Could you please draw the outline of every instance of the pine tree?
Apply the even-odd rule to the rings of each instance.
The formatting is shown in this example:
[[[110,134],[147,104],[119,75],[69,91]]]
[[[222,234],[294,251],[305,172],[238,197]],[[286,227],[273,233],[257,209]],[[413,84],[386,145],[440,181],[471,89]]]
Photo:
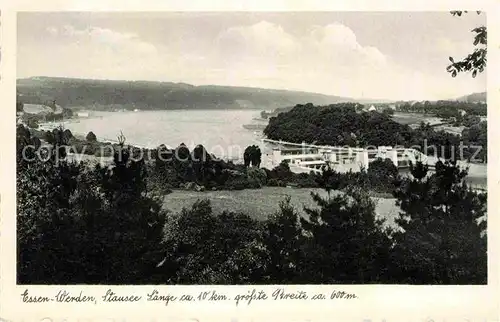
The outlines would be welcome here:
[[[70,199],[77,186],[77,176],[83,166],[64,160],[64,154],[55,157],[58,147],[46,150],[40,158],[32,148],[26,148],[31,145],[36,146],[36,138],[31,136],[29,130],[21,126],[17,133],[17,147],[18,153],[16,174],[17,206],[17,237],[18,265],[17,278],[19,283],[44,284],[54,282],[64,283],[68,282],[72,275],[77,277],[78,252],[74,252],[68,243],[77,239],[75,226],[75,219],[72,215]]]
[[[180,214],[170,216],[165,231],[165,260],[156,273],[158,280],[171,284],[247,284],[263,281],[263,276],[265,269],[265,260],[261,226],[258,222],[247,215],[228,212],[224,212],[218,216],[213,214],[209,200],[197,200],[190,209],[184,209]]]
[[[400,217],[395,221],[402,229],[394,234],[395,248],[393,253],[394,261],[397,266],[394,273],[397,280],[403,283],[426,284],[466,284],[487,283],[487,261],[485,227],[486,204],[487,194],[477,192],[468,187],[465,181],[467,170],[462,169],[454,162],[444,162],[438,161],[435,167],[435,174],[427,175],[428,168],[420,162],[411,168],[412,178],[403,179],[394,194],[401,209]]]
[[[18,158],[17,186],[18,283],[61,284],[89,283],[94,284],[137,284],[149,282],[151,273],[163,255],[162,241],[165,216],[160,200],[147,194],[145,190],[145,174],[143,161],[130,160],[127,150],[122,146],[116,153],[112,169],[102,168],[98,165],[94,168],[86,165],[50,157],[44,161],[37,159],[33,161]],[[22,142],[29,142],[28,134],[20,132],[18,149],[22,147]]]
[[[375,218],[375,204],[364,190],[353,186],[348,186],[345,193],[323,198],[318,194],[312,192],[312,196],[319,208],[304,208],[310,218],[301,218],[301,224],[308,238],[307,259],[302,262],[306,265],[301,272],[310,276],[310,283],[367,283],[380,282],[387,278],[388,271],[387,266],[390,247],[391,243],[386,232],[383,227],[383,220]],[[328,193],[332,187],[328,185],[323,187]],[[324,182],[332,182],[327,178],[323,178]]]
[[[122,134],[119,138],[120,143],[115,152],[113,165],[108,168],[97,169],[99,176],[99,182],[102,201],[100,213],[89,212],[95,222],[93,235],[88,235],[89,241],[99,253],[90,250],[91,257],[95,258],[100,267],[95,278],[100,283],[112,283],[116,284],[141,283],[149,280],[149,274],[161,260],[163,255],[162,248],[163,229],[165,222],[165,212],[162,208],[161,198],[147,194],[146,185],[147,174],[144,159],[134,160],[130,157],[129,148],[125,146],[125,138]],[[85,208],[85,196],[80,196],[84,198],[80,201],[80,205]]]
[[[269,217],[265,223],[264,242],[266,246],[268,257],[268,275],[269,283],[278,284],[299,283],[304,281],[304,277],[300,275],[301,263],[305,258],[302,253],[305,240],[300,223],[298,213],[290,203],[290,196],[281,202],[279,211]]]

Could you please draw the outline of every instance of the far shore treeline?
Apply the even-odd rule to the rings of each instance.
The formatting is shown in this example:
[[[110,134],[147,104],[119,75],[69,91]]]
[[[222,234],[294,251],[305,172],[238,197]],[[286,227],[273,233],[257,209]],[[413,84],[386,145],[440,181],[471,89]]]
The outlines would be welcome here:
[[[90,109],[110,111],[117,109],[132,110],[136,108],[141,110],[188,109],[238,109],[242,108],[259,109],[272,109],[282,106],[292,105],[296,102],[312,102],[316,104],[327,104],[333,102],[339,102],[352,101],[352,99],[330,95],[306,92],[243,87],[207,85],[199,86],[183,83],[144,81],[101,80],[52,77],[32,77],[17,80],[17,88],[18,100],[25,103],[42,104],[46,101],[56,100],[61,106],[76,108],[83,107]]]
[[[191,150],[183,144],[172,150],[162,146],[152,150],[150,159],[135,159],[123,135],[119,137],[106,165],[89,161],[76,162],[66,151],[68,146],[95,147],[100,144],[98,134],[89,133],[84,137],[77,137],[63,127],[47,132],[17,125],[17,217],[18,257],[17,276],[19,284],[365,284],[487,284],[486,193],[472,189],[466,182],[467,171],[452,161],[438,161],[432,174],[422,162],[411,165],[410,175],[401,176],[391,160],[377,159],[361,172],[339,173],[326,164],[321,173],[293,173],[286,161],[272,169],[260,168],[261,150],[256,146],[249,146],[245,151],[242,164],[219,160],[200,145]],[[460,138],[437,131],[424,124],[415,130],[393,121],[388,112],[362,112],[357,104],[346,103],[331,106],[297,105],[289,111],[271,118],[265,132],[269,137],[293,142],[302,141],[329,144],[410,144],[425,139],[448,146]],[[322,188],[328,195],[310,194],[316,206],[302,209],[307,216],[299,216],[300,209],[293,208],[288,198],[283,200],[278,211],[256,219],[255,214],[225,210],[220,215],[213,212],[210,202],[201,196],[192,206],[177,213],[170,213],[163,197],[173,189],[213,190],[258,188],[266,185]],[[375,212],[372,193],[383,193],[394,198],[400,209],[395,228],[385,226]],[[476,143],[483,139],[486,148],[486,124],[478,123],[470,126],[464,137]],[[26,146],[47,147],[42,161]],[[173,158],[159,158],[164,154],[176,154]],[[454,122],[465,122],[463,118],[455,117]]]

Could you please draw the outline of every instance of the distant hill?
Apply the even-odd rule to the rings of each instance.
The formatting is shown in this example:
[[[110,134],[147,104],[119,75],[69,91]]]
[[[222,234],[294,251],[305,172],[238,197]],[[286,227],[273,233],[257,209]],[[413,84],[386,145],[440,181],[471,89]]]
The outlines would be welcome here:
[[[315,93],[257,88],[208,85],[209,86],[196,86],[184,83],[140,81],[98,80],[52,77],[33,77],[17,80],[17,88],[18,100],[24,103],[43,104],[43,102],[55,100],[59,106],[100,110],[129,109],[155,110],[166,109],[231,109],[242,108],[266,110],[274,109],[278,107],[291,106],[310,102],[316,105],[326,105],[341,102],[352,102],[353,98],[348,98]]]
[[[481,92],[479,93],[474,93],[456,98],[457,101],[470,102],[470,103],[481,102],[486,102],[487,100],[487,93],[485,92]]]

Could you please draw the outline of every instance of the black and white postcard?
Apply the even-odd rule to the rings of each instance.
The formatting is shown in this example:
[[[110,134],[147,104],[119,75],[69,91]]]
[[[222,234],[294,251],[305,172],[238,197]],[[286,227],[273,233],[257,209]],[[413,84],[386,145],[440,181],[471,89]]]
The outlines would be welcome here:
[[[2,318],[11,321],[111,320],[186,321],[258,321],[262,319],[304,321],[334,320],[371,321],[492,321],[498,318],[498,220],[496,195],[498,157],[494,151],[498,97],[498,39],[498,3],[452,2],[407,6],[402,4],[329,7],[283,4],[226,4],[147,5],[138,1],[131,8],[118,1],[115,7],[99,4],[62,7],[37,5],[2,10],[2,187],[1,194],[2,237]]]

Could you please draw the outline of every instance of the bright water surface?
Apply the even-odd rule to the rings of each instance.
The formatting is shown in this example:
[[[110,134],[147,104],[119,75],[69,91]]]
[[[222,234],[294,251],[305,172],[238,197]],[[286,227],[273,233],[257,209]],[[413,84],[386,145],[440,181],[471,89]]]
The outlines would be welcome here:
[[[241,157],[245,148],[250,145],[255,144],[260,145],[261,131],[245,130],[242,125],[257,123],[252,119],[260,116],[260,110],[163,110],[161,111],[117,112],[93,112],[89,118],[80,118],[78,122],[66,122],[65,127],[70,129],[73,133],[86,134],[90,131],[94,131],[99,141],[116,140],[121,130],[125,136],[127,144],[153,148],[163,144],[169,147],[175,147],[184,142],[190,149],[201,143],[209,152],[223,158],[237,158]]]

